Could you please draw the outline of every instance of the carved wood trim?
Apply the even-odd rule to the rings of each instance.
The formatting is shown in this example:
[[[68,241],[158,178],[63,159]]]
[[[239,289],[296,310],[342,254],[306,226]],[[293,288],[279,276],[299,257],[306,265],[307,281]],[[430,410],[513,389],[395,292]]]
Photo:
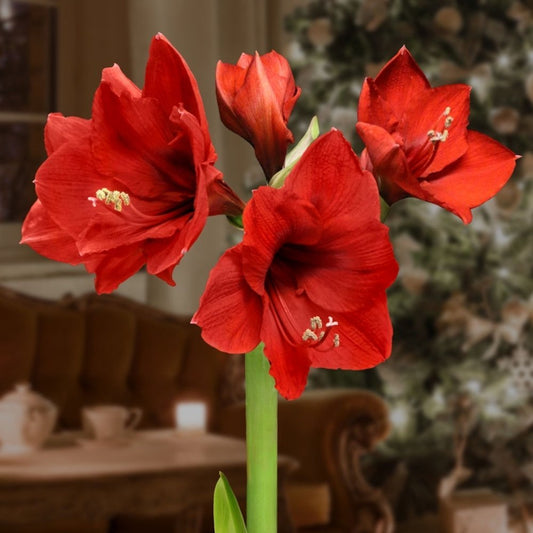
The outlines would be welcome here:
[[[338,442],[339,462],[341,474],[344,481],[357,516],[360,516],[360,523],[354,525],[350,533],[394,533],[394,520],[391,505],[381,490],[369,484],[365,478],[361,469],[360,459],[363,454],[369,452],[376,440],[375,436],[380,434],[382,430],[378,423],[369,419],[358,419],[341,431]]]

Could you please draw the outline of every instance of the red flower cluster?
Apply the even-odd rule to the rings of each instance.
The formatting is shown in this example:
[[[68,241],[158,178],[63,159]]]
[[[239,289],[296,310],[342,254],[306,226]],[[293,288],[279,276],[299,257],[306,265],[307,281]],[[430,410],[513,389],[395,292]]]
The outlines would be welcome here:
[[[202,327],[203,338],[218,349],[233,353],[247,352],[262,342],[278,389],[286,398],[296,398],[303,392],[310,367],[362,369],[377,365],[390,355],[392,332],[385,293],[398,271],[386,227],[380,221],[380,193],[389,204],[410,195],[441,205],[469,223],[472,208],[489,199],[504,185],[514,168],[516,155],[490,138],[468,130],[469,88],[461,84],[433,88],[404,47],[383,69],[375,80],[366,79],[360,99],[357,130],[367,146],[360,161],[336,129],[310,143],[314,133],[292,152],[282,187],[260,186],[246,207],[224,182],[221,173],[213,167],[216,159],[196,81],[182,57],[162,35],[156,36],[152,43],[142,92],[116,66],[104,70],[90,120],[51,114],[44,132],[48,157],[35,178],[38,197],[23,226],[23,241],[51,259],[82,264],[97,276],[97,292],[109,292],[145,264],[148,270],[173,285],[172,270],[199,235],[209,214],[243,215],[244,235],[241,243],[228,250],[213,269],[193,321]],[[243,54],[236,65],[217,64],[216,92],[223,123],[252,144],[268,180],[283,167],[292,135],[286,123],[300,93],[286,60],[275,52],[260,56]]]
[[[410,195],[436,204],[454,213],[467,223],[472,220],[471,208],[478,206],[494,196],[505,184],[514,170],[516,157],[514,153],[487,136],[467,129],[468,124],[470,87],[459,84],[449,85],[433,88],[408,51],[404,46],[383,68],[375,79],[366,79],[359,99],[357,131],[367,147],[361,157],[364,165],[376,175],[382,197],[390,204]]]
[[[216,155],[210,139],[204,108],[195,79],[182,57],[161,34],[152,40],[143,91],[136,87],[116,65],[103,71],[102,80],[94,98],[91,121],[52,113],[46,125],[45,140],[48,158],[38,170],[35,181],[38,198],[23,224],[22,241],[49,258],[73,264],[83,263],[89,272],[95,272],[97,292],[110,292],[146,264],[149,272],[172,284],[172,270],[201,233],[208,215],[222,214],[239,215],[244,205],[224,182],[221,173],[213,167]]]

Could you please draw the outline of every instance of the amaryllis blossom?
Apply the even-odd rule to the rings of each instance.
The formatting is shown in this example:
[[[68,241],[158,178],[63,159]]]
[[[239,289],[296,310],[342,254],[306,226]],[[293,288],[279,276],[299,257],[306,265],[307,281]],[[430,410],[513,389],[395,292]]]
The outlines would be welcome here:
[[[221,119],[228,128],[245,139],[253,145],[256,156],[264,171],[268,180],[283,166],[288,144],[293,143],[293,135],[287,127],[287,122],[294,105],[300,94],[300,88],[296,87],[293,75],[287,59],[273,51],[263,55],[242,54],[236,65],[218,62],[216,73],[216,91]]]
[[[88,271],[96,273],[97,292],[110,292],[146,264],[148,271],[173,285],[172,271],[203,229],[208,215],[222,214],[238,215],[244,206],[222,179],[221,173],[213,167],[216,155],[210,139],[206,117],[196,81],[183,58],[160,33],[152,42],[142,91],[126,77],[117,65],[103,70],[102,79],[94,97],[91,120],[50,114],[45,130],[45,141],[48,158],[38,170],[35,181],[38,198],[23,224],[22,241],[49,258],[74,264],[83,263]]]
[[[375,79],[366,79],[359,99],[357,131],[367,147],[362,156],[362,164],[376,176],[382,196],[390,204],[407,196],[416,197],[436,204],[454,213],[467,223],[472,219],[471,209],[485,202],[501,189],[513,172],[516,158],[515,154],[488,136],[467,129],[469,112],[470,87],[462,84],[445,85],[433,88],[406,48],[404,46],[383,68]]]
[[[340,132],[333,130],[310,145],[280,189],[264,186],[255,191],[243,214],[244,234],[242,242],[227,251],[212,271],[193,322],[202,327],[202,336],[208,343],[225,352],[234,353],[248,352],[262,341],[278,391],[288,399],[297,398],[304,389],[310,367],[361,369],[372,367],[384,361],[390,354],[392,330],[388,312],[385,291],[396,277],[397,269],[386,227],[380,221],[380,201],[373,175],[361,169],[357,158]]]

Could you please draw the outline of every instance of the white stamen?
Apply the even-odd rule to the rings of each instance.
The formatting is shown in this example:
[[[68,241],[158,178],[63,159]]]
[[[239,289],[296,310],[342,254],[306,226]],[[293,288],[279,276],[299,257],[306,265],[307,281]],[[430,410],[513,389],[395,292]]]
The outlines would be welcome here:
[[[339,334],[335,334],[333,340],[333,344],[335,348],[338,348],[340,344],[340,339]]]
[[[333,321],[333,318],[330,316],[328,316],[328,322],[326,323],[326,327],[338,326],[338,322],[337,321]]]

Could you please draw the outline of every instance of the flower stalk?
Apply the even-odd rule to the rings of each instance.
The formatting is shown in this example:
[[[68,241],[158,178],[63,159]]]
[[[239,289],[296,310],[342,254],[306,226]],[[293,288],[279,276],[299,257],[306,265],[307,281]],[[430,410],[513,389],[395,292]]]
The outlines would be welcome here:
[[[270,364],[263,354],[263,343],[260,344],[245,356],[246,408],[247,477],[247,507],[246,520],[248,533],[276,533],[277,529],[277,412],[278,397],[273,378],[269,373]]]

